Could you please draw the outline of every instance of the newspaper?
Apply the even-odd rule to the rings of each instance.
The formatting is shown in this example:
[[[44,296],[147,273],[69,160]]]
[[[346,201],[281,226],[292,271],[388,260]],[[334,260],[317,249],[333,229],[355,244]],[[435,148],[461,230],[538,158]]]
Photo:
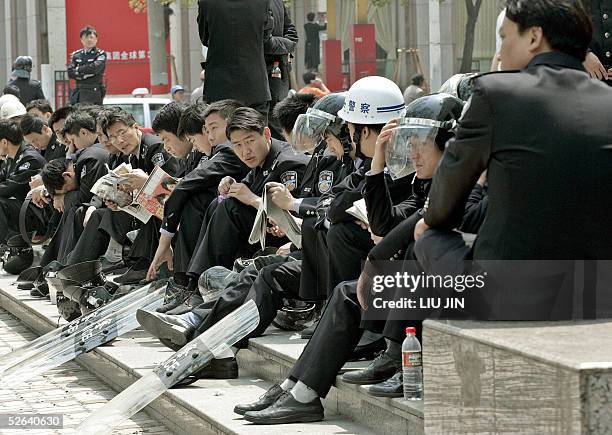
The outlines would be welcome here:
[[[153,215],[162,220],[163,216],[163,210],[165,201],[178,181],[174,178],[169,176],[162,168],[156,167],[147,180],[140,191],[128,192],[119,189],[119,185],[126,182],[125,174],[133,172],[131,165],[123,163],[115,169],[99,179],[92,188],[91,192],[104,200],[112,201],[118,205],[118,209],[131,215],[146,224]]]
[[[262,249],[265,249],[266,242],[267,226],[268,219],[274,221],[279,228],[284,232],[292,243],[299,249],[301,248],[301,226],[297,219],[287,211],[280,208],[275,204],[267,199],[267,190],[268,185],[263,189],[262,201],[258,210],[252,230],[248,240],[252,244],[260,242]]]
[[[366,204],[364,198],[354,202],[352,206],[347,209],[346,212],[361,221],[368,225],[369,223]]]

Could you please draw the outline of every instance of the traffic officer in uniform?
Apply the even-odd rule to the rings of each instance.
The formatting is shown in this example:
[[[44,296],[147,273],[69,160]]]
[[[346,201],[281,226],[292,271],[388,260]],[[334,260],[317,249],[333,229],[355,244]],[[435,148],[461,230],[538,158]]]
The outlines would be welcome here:
[[[20,122],[20,126],[24,139],[38,149],[47,162],[57,158],[65,157],[66,153],[66,149],[64,145],[58,142],[56,134],[52,130],[41,118],[34,114],[29,113],[24,116]]]
[[[118,148],[127,158],[133,169],[141,169],[146,175],[133,172],[125,176],[132,190],[139,190],[155,167],[159,166],[172,177],[181,173],[180,163],[164,150],[163,141],[156,136],[140,131],[134,117],[128,112],[120,108],[112,108],[104,112],[104,117],[101,121],[102,129],[108,137],[112,145]],[[155,231],[143,231],[142,234],[150,235],[159,233],[159,221],[152,217],[145,225],[125,212],[117,210],[115,204],[106,202],[107,208],[98,209],[92,213],[83,232],[66,264],[71,264],[96,259],[103,255],[107,248],[111,237],[122,245],[128,244],[127,232],[149,225],[156,227]],[[142,240],[139,232],[129,256],[134,260],[132,268],[124,278],[137,282],[144,278],[151,259],[157,247],[157,237],[152,240]]]
[[[70,101],[71,104],[83,103],[96,104],[101,105],[103,101],[106,91],[103,81],[103,77],[106,65],[107,56],[104,50],[96,47],[98,37],[97,32],[92,26],[87,26],[80,31],[80,37],[83,48],[74,52],[67,67],[68,74],[70,78],[76,80],[76,89],[71,90]]]
[[[18,124],[7,120],[0,120],[0,154],[5,161],[0,173],[0,244],[5,244],[10,232],[19,232],[19,213],[23,202],[29,190],[28,181],[40,172],[45,163],[44,158],[32,147],[23,143],[23,137]],[[34,230],[43,231],[46,223],[45,219],[38,219],[38,215],[29,210],[25,217],[26,231]],[[48,219],[51,211],[47,209],[41,217]]]
[[[187,273],[197,280],[202,272],[213,266],[223,266],[230,269],[235,259],[242,255],[249,256],[255,252],[248,240],[261,199],[264,187],[268,182],[279,182],[291,191],[297,187],[302,179],[309,157],[303,154],[296,155],[287,143],[272,138],[264,118],[255,110],[248,108],[240,108],[234,112],[227,124],[226,131],[235,153],[251,170],[241,183],[231,177],[225,177],[218,186],[222,201],[217,204],[211,204],[210,217],[202,228],[196,250]]]
[[[45,98],[42,88],[41,82],[30,78],[31,73],[33,66],[32,58],[29,56],[18,56],[13,65],[13,69],[9,83],[9,84],[17,87],[20,91],[19,98],[23,105],[25,106],[32,101]]]
[[[222,178],[229,176],[239,179],[246,177],[249,169],[233,151],[226,138],[225,133],[226,120],[241,105],[233,100],[221,100],[208,106],[198,103],[189,106],[181,115],[177,122],[177,135],[190,142],[202,157],[198,160],[194,158],[192,168],[174,189],[164,206],[164,218],[161,225],[159,246],[147,274],[147,280],[154,280],[158,269],[165,262],[173,265],[172,287],[186,287],[188,283],[186,272],[197,241],[195,235],[199,233],[205,213],[211,202],[217,198],[217,188]],[[168,293],[173,294],[177,289],[171,288]],[[207,121],[210,128],[210,135],[206,127]],[[173,240],[174,247],[170,246]]]

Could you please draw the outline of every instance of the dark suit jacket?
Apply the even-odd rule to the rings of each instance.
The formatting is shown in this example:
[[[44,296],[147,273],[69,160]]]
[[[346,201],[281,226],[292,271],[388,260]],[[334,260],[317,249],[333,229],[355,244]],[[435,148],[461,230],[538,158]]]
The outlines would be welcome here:
[[[237,100],[247,105],[253,105],[271,100],[264,56],[264,42],[268,41],[272,26],[269,13],[269,0],[199,0],[198,24],[201,43],[208,47],[203,97],[205,101],[212,102],[228,98]]]
[[[289,75],[290,71],[289,58],[289,54],[294,52],[298,39],[298,35],[285,6],[283,0],[271,0],[270,5],[270,12],[273,19],[273,25],[271,37],[266,42],[264,46],[264,51],[267,71],[272,101],[272,106],[286,97],[289,90]],[[278,61],[281,69],[282,77],[281,79],[272,78],[270,75],[275,61]]]
[[[606,69],[612,67],[612,0],[586,0],[582,2],[590,13],[593,24],[593,38],[589,48],[600,60]]]
[[[578,59],[559,53],[545,53],[535,57],[524,71],[486,74],[475,79],[473,95],[459,121],[456,137],[449,142],[432,185],[424,218],[432,228],[452,229],[460,223],[469,194],[483,170],[488,168],[488,211],[474,246],[474,259],[504,260],[547,259],[612,259],[612,121],[612,89],[602,83],[589,78]]]

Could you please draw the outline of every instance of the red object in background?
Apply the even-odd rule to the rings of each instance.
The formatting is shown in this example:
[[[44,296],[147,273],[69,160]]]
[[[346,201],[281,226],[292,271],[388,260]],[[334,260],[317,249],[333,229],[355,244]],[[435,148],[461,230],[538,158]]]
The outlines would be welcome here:
[[[344,87],[344,80],[342,70],[342,56],[341,41],[337,40],[325,40],[323,43],[323,68],[325,73],[324,80],[327,87],[333,92],[343,91]]]
[[[376,54],[375,24],[355,24],[350,26],[350,47],[349,51],[350,73],[350,80],[351,84],[363,77],[377,75]]]
[[[81,29],[89,24],[98,31],[98,46],[107,53],[107,60],[105,74],[105,82],[107,86],[107,95],[120,94],[131,94],[132,90],[139,87],[145,87],[151,90],[150,79],[147,13],[137,13],[129,7],[127,0],[108,0],[100,1],[66,0],[66,7],[67,63],[69,63],[73,52],[82,48],[79,35]],[[156,85],[154,93],[169,93],[170,85],[160,87]],[[170,63],[169,61],[167,71],[170,79]],[[169,53],[169,39],[166,46]]]

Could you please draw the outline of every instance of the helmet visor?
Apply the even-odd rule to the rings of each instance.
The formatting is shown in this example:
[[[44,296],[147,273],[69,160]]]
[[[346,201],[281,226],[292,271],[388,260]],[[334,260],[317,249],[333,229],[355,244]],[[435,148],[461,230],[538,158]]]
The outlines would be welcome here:
[[[441,124],[436,121],[426,119],[414,118],[404,118],[399,120],[397,127],[393,129],[386,150],[386,165],[393,179],[398,179],[408,175],[413,172],[418,164],[418,157],[426,146],[434,143]]]
[[[324,138],[324,134],[326,130],[335,119],[335,116],[331,115],[326,112],[314,109],[309,109],[307,113],[299,115],[294,126],[292,133],[292,145],[295,151],[300,153],[309,152],[313,152],[317,145]]]

